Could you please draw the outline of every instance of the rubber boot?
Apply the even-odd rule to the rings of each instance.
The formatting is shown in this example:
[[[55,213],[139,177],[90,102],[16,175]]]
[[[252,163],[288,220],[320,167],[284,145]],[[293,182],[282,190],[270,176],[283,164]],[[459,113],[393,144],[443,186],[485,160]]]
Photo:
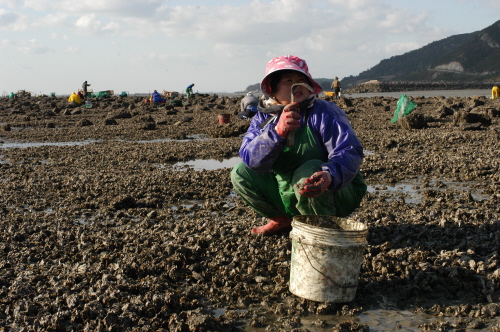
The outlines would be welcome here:
[[[261,234],[264,236],[268,236],[273,235],[277,233],[291,229],[291,224],[292,220],[285,216],[270,218],[270,222],[263,226],[257,227],[252,229],[252,233],[257,234]]]

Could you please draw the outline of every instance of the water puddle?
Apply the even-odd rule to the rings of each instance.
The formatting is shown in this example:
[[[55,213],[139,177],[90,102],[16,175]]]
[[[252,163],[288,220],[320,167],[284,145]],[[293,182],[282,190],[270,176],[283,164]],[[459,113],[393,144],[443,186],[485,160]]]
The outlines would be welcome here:
[[[6,141],[0,142],[0,149],[15,148],[27,148],[31,147],[52,146],[73,146],[86,145],[99,142],[102,140],[83,140],[85,141],[65,142],[30,142]]]
[[[413,180],[406,180],[393,185],[382,184],[376,185],[369,185],[367,190],[371,193],[380,194],[390,194],[391,196],[395,196],[399,194],[399,198],[403,198],[406,203],[417,204],[423,202],[423,193],[427,188],[423,186],[422,179],[417,179]],[[447,189],[466,191],[470,193],[474,200],[484,200],[489,199],[489,195],[483,193],[482,190],[473,188],[477,183],[458,182],[443,180],[430,180],[428,186],[434,190],[443,191]]]
[[[0,142],[0,149],[3,148],[5,149],[10,148],[26,148],[30,147],[51,146],[73,146],[86,145],[99,142],[103,140],[90,140],[67,142],[29,142],[11,141],[5,140]],[[202,134],[192,135],[186,137],[188,138],[181,140],[170,139],[166,139],[144,140],[132,141],[117,139],[116,141],[122,142],[133,143],[152,143],[173,142],[171,141],[180,142],[186,142],[196,140],[207,140],[209,139],[208,135]]]
[[[299,329],[311,332],[319,332],[330,331],[335,326],[348,321],[360,324],[368,325],[370,332],[394,331],[413,332],[419,332],[423,330],[423,326],[433,324],[446,322],[452,324],[465,323],[463,318],[455,317],[440,317],[433,315],[413,312],[409,310],[402,310],[386,308],[382,306],[379,308],[366,310],[355,316],[319,315],[309,315],[301,316]],[[270,310],[260,310],[256,315],[265,318],[264,325],[268,325],[271,327],[253,327],[249,326],[249,320],[245,320],[241,330],[249,332],[261,332],[277,330],[281,331],[284,329],[274,329],[281,325],[279,321],[284,321],[284,318],[268,311]],[[217,308],[213,310],[215,318],[227,313],[224,308]],[[500,318],[495,318],[491,325],[498,324]],[[465,320],[466,321],[472,321],[472,318]]]
[[[170,206],[170,209],[178,211],[186,209],[188,210],[193,208],[196,207],[201,207],[204,202],[203,200],[184,200],[179,202],[178,203],[178,204]]]
[[[177,169],[182,171],[182,168],[192,168],[197,171],[206,170],[213,170],[225,168],[230,168],[234,167],[237,163],[241,162],[241,157],[234,157],[232,158],[219,160],[211,159],[204,160],[200,159],[186,162],[178,162],[172,165]]]
[[[195,134],[193,135],[188,135],[187,134],[186,139],[174,139],[166,138],[162,139],[146,140],[139,140],[135,141],[131,140],[127,140],[117,139],[117,141],[131,143],[153,143],[174,142],[186,142],[196,140],[206,140],[210,139],[208,135],[204,134]]]
[[[230,168],[234,167],[237,163],[241,162],[241,157],[234,157],[227,159],[222,159],[218,160],[214,159],[198,159],[185,162],[158,163],[156,163],[151,165],[160,169],[164,169],[168,167],[173,167],[175,171],[180,171],[191,168],[196,171],[209,170],[215,170],[225,168]]]
[[[29,130],[33,130],[33,127],[31,126],[12,126],[11,125],[10,130],[13,131]]]

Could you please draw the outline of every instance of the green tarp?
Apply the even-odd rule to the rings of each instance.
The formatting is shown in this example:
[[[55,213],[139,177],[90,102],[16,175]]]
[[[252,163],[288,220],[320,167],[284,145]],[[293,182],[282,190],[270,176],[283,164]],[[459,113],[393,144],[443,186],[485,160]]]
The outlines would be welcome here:
[[[409,114],[414,110],[417,105],[416,103],[408,99],[408,97],[404,94],[402,94],[399,100],[398,100],[396,109],[394,113],[394,116],[390,123],[393,123],[397,121],[403,117]]]
[[[97,99],[109,98],[110,96],[109,92],[107,91],[101,91],[97,93],[96,96]]]

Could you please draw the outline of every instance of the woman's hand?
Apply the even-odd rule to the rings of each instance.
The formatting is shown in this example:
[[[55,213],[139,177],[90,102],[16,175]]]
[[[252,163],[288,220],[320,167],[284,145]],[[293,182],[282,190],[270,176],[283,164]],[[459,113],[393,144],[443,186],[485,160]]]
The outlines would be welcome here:
[[[319,196],[325,192],[331,184],[332,178],[330,173],[326,171],[320,171],[315,173],[310,177],[305,180],[303,188],[299,192],[299,194],[305,197],[314,198]]]
[[[300,128],[300,121],[299,121],[302,117],[300,114],[300,109],[298,108],[299,104],[298,102],[294,102],[285,106],[281,114],[276,126],[276,130],[279,136],[283,138],[286,138],[289,132]]]

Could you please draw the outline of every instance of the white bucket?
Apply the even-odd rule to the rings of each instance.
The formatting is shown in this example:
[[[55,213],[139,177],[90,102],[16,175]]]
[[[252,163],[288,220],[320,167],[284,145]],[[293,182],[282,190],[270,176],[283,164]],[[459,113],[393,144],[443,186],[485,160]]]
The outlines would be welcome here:
[[[339,303],[350,302],[354,299],[357,287],[360,268],[363,258],[363,253],[366,246],[368,230],[365,224],[348,219],[329,216],[302,215],[294,217],[290,234],[292,241],[292,250],[290,274],[290,291],[297,296],[313,301]],[[318,227],[327,225],[327,227]]]

